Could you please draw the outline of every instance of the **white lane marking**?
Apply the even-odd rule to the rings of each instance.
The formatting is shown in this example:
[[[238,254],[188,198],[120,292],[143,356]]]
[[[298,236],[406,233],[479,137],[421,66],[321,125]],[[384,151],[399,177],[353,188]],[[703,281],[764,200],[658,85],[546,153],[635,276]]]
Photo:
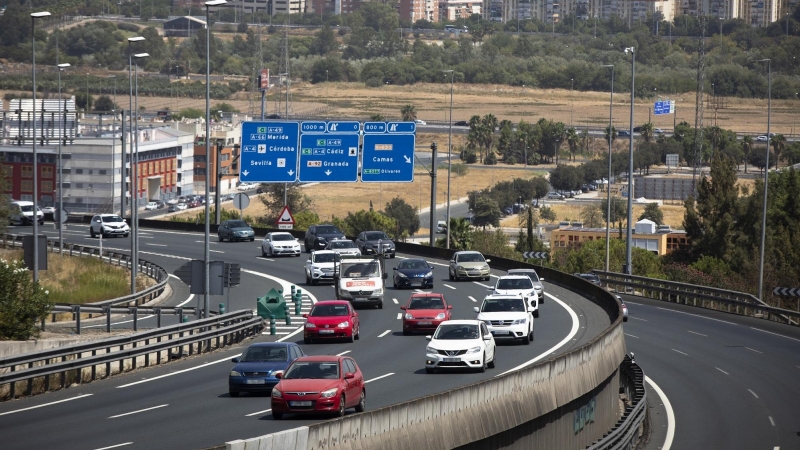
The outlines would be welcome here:
[[[642,306],[640,305],[644,305],[639,303],[628,301],[627,302],[629,304],[638,305]]]
[[[398,313],[397,315],[397,319],[400,320],[402,317],[402,313]]]
[[[268,410],[265,410],[249,414],[245,415],[245,417],[249,417],[257,415],[260,415],[271,411],[271,409],[266,409]]]
[[[785,338],[793,340],[800,342],[800,339],[790,337],[782,335],[777,333],[771,332],[753,327],[750,327],[751,329],[762,332],[766,333]]]
[[[478,281],[473,281],[474,284],[484,287],[488,289],[492,289],[495,287],[493,286],[492,286],[477,282]]]
[[[20,409],[6,412],[0,413],[0,416],[12,414],[16,413],[35,409],[56,404],[70,401],[94,395],[92,394],[84,394],[74,397],[65,399],[52,402]]]
[[[653,389],[660,397],[666,411],[667,419],[667,431],[664,443],[661,447],[661,450],[670,450],[674,438],[675,430],[675,416],[670,402],[663,390],[651,379],[645,375],[645,381],[650,384]]]
[[[392,298],[393,303],[395,304],[399,304],[398,300],[396,298]]]
[[[729,373],[717,367],[715,367],[715,369],[721,372],[726,375],[729,375]]]
[[[708,335],[696,332],[690,330],[686,330],[690,333],[706,337],[708,337]]]
[[[443,286],[447,287],[447,288],[455,290],[456,288],[452,286],[447,284],[443,284]]]
[[[755,393],[755,392],[750,389],[747,390],[757,399],[760,397]]]
[[[761,354],[763,354],[763,352],[747,347],[743,347],[754,352]]]
[[[684,314],[710,320],[716,321],[733,325],[737,325],[735,323],[718,319],[716,319],[696,314],[689,313],[681,311],[678,311],[666,308],[660,307],[656,307],[659,309],[676,313]]]
[[[373,378],[369,380],[364,381],[365,384],[368,383],[394,375],[394,373],[389,373],[387,374]]]
[[[347,351],[342,352],[336,355],[337,356],[342,356],[351,352],[351,350],[347,350]]]
[[[542,359],[549,356],[561,347],[571,342],[572,338],[577,334],[580,325],[577,315],[568,305],[551,294],[545,292],[545,295],[559,304],[568,312],[572,319],[572,326],[570,331],[567,336],[554,346],[536,357],[524,363],[495,376],[500,376],[523,368],[529,366]]]
[[[773,427],[775,426],[775,423],[772,417],[770,416],[768,416],[770,422]]]
[[[116,448],[133,444],[133,442],[125,442],[127,443],[123,443],[115,445],[105,447],[96,449],[97,450],[106,450],[114,448]]]
[[[416,289],[415,288],[414,293],[423,293],[426,292],[421,289]]]
[[[637,336],[626,333],[624,333],[626,337],[627,336],[632,337],[638,339],[640,338]]]
[[[239,354],[240,353],[235,353],[237,354],[232,354],[226,358],[214,361],[197,366],[158,376],[118,386],[116,388],[124,388],[148,382],[172,376],[188,372],[207,367],[213,365],[225,362],[229,362],[231,358]]]
[[[646,322],[649,320],[643,319],[636,317],[631,316],[630,318],[634,320],[642,321]]]
[[[139,410],[121,414],[108,417],[110,419],[126,416],[157,409],[169,406],[169,404],[165,404],[157,406],[156,406]]]
[[[477,300],[472,296],[468,296],[469,299],[473,302],[477,302]]]
[[[162,247],[166,247],[169,245],[165,244],[159,244],[147,243],[144,245],[153,246]]]
[[[686,356],[688,356],[688,354],[678,350],[674,349],[671,349],[674,351],[678,353],[682,354]]]
[[[391,332],[391,330],[386,330],[386,331],[379,335],[378,338],[383,337]]]
[[[222,253],[226,253],[223,251],[213,250],[209,250],[209,252]]]
[[[182,302],[175,306],[177,307],[181,307],[189,303],[194,298],[195,294],[190,294],[188,298],[183,302]]]
[[[250,274],[266,278],[274,281],[281,285],[284,292],[290,292],[292,284],[282,279],[269,275],[258,272],[253,271],[246,269],[242,269],[242,271]],[[303,327],[299,327],[293,332],[277,340],[276,342],[282,342],[290,338],[303,331]],[[308,292],[310,291],[304,290],[304,297],[307,295],[312,305],[317,303],[317,298]],[[294,316],[291,320],[295,320]],[[299,320],[305,320],[304,318]]]
[[[259,256],[258,256],[255,258],[262,260],[274,262],[276,260],[268,258]]]

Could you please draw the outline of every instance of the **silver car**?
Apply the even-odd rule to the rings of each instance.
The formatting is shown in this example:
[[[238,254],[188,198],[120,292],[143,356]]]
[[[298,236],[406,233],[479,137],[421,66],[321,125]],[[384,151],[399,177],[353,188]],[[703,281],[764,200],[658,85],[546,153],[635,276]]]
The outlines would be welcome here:
[[[544,278],[539,278],[537,272],[533,269],[512,269],[507,271],[508,275],[524,275],[528,276],[531,280],[534,286],[535,291],[538,295],[540,305],[544,302],[544,287],[542,282],[545,281]]]
[[[287,232],[274,232],[270,233],[267,233],[262,242],[261,249],[262,257],[282,255],[300,256],[300,244],[294,236]]]
[[[458,281],[462,278],[488,280],[490,275],[489,259],[485,259],[483,255],[476,251],[460,251],[454,253],[449,263],[449,279]]]
[[[91,237],[95,237],[98,235],[102,235],[102,237],[118,236],[129,237],[130,229],[127,223],[119,216],[115,214],[101,214],[93,217],[90,226],[90,233]]]

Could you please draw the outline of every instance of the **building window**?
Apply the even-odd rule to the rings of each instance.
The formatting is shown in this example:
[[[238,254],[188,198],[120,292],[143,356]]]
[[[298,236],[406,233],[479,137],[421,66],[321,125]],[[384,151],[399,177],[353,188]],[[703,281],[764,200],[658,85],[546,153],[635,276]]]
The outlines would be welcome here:
[[[31,180],[22,180],[21,185],[21,192],[32,192],[33,190],[33,181]]]
[[[41,181],[41,191],[44,193],[48,193],[53,192],[54,188],[53,183],[53,181]]]
[[[42,178],[53,178],[54,170],[55,169],[51,166],[43,166],[41,169],[41,174]]]
[[[22,166],[21,175],[24,178],[32,178],[33,176],[33,170],[32,166],[27,165],[23,165],[25,166]]]

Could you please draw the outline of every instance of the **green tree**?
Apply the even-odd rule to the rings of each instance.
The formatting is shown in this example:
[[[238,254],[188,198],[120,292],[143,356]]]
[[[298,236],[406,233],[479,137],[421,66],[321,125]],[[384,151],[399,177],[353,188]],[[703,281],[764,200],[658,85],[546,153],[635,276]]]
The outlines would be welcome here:
[[[49,314],[53,306],[49,298],[49,293],[37,282],[33,282],[30,272],[26,269],[23,261],[19,260],[8,261],[0,260],[0,340],[26,340],[37,337],[41,331],[36,325]]]
[[[532,198],[540,199],[546,196],[550,189],[548,181],[543,177],[535,177],[531,180],[532,184]]]
[[[485,231],[478,230],[473,232],[472,241],[472,249],[480,252],[486,255],[491,255],[514,260],[522,260],[521,255],[509,246],[509,240],[507,235],[501,230],[495,230]]]
[[[781,156],[786,147],[787,142],[786,137],[782,134],[777,134],[770,139],[770,141],[773,151],[775,154],[775,159],[776,167],[778,167]]]
[[[492,226],[497,227],[499,226],[501,214],[500,207],[494,199],[487,195],[481,195],[476,198],[474,210],[474,225],[480,227]]]
[[[407,104],[402,107],[401,111],[402,121],[415,121],[417,118],[417,114],[416,109],[412,104]]]
[[[612,224],[627,218],[627,201],[617,196],[611,196],[611,213],[610,222]],[[609,221],[608,214],[608,202],[607,198],[602,198],[600,206],[604,221]]]
[[[548,223],[555,221],[557,217],[556,216],[555,211],[551,208],[547,206],[542,206],[540,209],[539,214],[542,220],[543,220]]]
[[[599,228],[603,226],[603,214],[598,205],[592,203],[585,206],[581,208],[580,216],[584,227],[591,228]]]
[[[394,219],[376,211],[370,211],[362,210],[354,213],[349,212],[344,219],[345,228],[343,230],[346,235],[355,236],[364,231],[378,230],[383,231],[388,234],[395,234],[397,230],[397,225]]]
[[[576,160],[576,153],[578,153],[579,149],[580,138],[576,131],[575,127],[571,127],[567,129],[566,135],[566,139],[568,144],[570,155],[569,160]]]
[[[419,217],[415,209],[400,197],[396,197],[386,204],[384,212],[385,215],[395,220],[396,224],[396,229],[389,233],[396,239],[400,239],[404,236],[412,236],[420,229]]]
[[[313,41],[309,49],[309,54],[322,55],[322,56],[330,54],[338,49],[338,42],[332,29],[326,25],[316,33]]]
[[[742,144],[742,148],[744,155],[744,172],[747,173],[747,164],[750,158],[750,153],[754,146],[754,142],[751,136],[745,135],[742,139],[741,146]]]
[[[638,220],[648,219],[654,222],[658,225],[662,225],[664,218],[663,213],[660,209],[658,203],[652,202],[654,203],[649,203],[645,206],[645,210],[643,212],[639,217]]]
[[[609,135],[612,143],[616,140],[617,136],[617,132],[616,128],[612,126],[609,129],[609,126],[606,126],[604,132],[605,133],[604,142],[609,142]]]
[[[290,211],[294,214],[309,210],[313,204],[313,200],[302,191],[300,187],[300,183],[262,183],[261,186],[264,190],[264,194],[258,197],[266,208],[265,214],[259,221],[272,227],[276,224],[284,205],[288,206]],[[286,203],[284,203],[284,195],[286,199]]]
[[[97,111],[110,111],[115,110],[116,106],[110,97],[105,95],[101,95],[103,96],[98,97],[97,102],[96,100],[94,109]]]
[[[473,227],[467,218],[456,218],[454,217],[449,220],[450,242],[451,248],[458,250],[468,250],[472,248],[472,239]]]
[[[550,172],[550,183],[556,190],[573,190],[579,188],[582,180],[582,176],[578,167],[565,165],[566,164],[560,164]]]

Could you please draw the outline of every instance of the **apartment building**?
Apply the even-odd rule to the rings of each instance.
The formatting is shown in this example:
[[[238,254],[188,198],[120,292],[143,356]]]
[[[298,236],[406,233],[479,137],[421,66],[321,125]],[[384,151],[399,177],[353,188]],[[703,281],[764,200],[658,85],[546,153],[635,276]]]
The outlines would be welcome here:
[[[439,0],[400,0],[398,6],[398,11],[401,19],[405,19],[409,20],[413,23],[419,20],[427,20],[431,22],[439,22]]]
[[[439,20],[445,21],[454,21],[458,19],[464,19],[468,18],[474,14],[483,14],[483,0],[439,0],[438,4],[439,16]]]

